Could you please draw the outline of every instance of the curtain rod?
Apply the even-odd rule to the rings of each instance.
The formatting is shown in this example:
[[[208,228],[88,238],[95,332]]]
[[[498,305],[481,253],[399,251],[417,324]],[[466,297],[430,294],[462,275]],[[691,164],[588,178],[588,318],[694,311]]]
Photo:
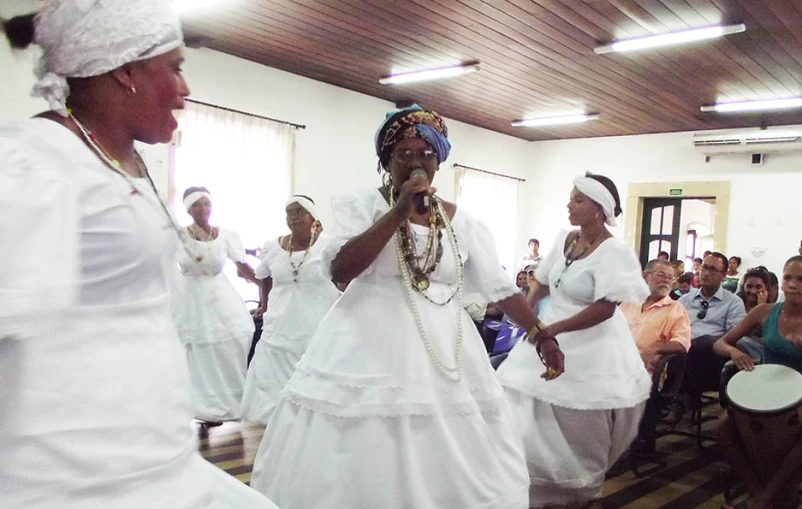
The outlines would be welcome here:
[[[489,171],[467,166],[456,163],[452,165],[455,168],[459,168],[468,170],[475,171],[500,177],[511,179],[520,182],[526,182],[526,180],[521,178],[511,176],[497,173]]]
[[[196,100],[187,98],[185,101],[218,109],[235,113],[242,114],[254,117],[261,119],[280,123],[289,125],[295,128],[302,129],[306,129],[305,125],[298,124],[286,121],[242,111]]]

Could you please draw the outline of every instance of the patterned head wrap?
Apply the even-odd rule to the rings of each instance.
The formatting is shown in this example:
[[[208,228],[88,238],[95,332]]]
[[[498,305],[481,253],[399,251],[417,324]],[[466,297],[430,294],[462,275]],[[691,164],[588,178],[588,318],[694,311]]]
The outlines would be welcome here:
[[[41,3],[40,10],[35,19],[35,42],[43,48],[43,54],[36,71],[38,80],[32,92],[32,96],[45,98],[53,109],[66,117],[66,101],[69,94],[69,88],[66,78],[83,78],[101,75],[131,62],[149,59],[166,53],[183,45],[183,38],[178,17],[167,0],[50,0]]]
[[[376,153],[380,160],[382,165],[386,166],[390,156],[390,152],[395,144],[402,139],[417,138],[423,139],[429,143],[437,154],[438,165],[446,160],[450,152],[451,145],[447,138],[448,130],[441,116],[435,112],[424,110],[416,105],[396,111],[388,113],[385,120],[376,132],[375,141]]]

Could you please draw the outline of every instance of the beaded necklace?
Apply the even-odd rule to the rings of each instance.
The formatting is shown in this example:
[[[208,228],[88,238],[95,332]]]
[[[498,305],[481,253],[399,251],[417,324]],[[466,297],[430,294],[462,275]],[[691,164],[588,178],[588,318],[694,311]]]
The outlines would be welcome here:
[[[288,245],[288,250],[289,262],[292,268],[293,280],[294,283],[298,283],[298,279],[299,273],[301,267],[304,263],[308,254],[312,247],[315,241],[314,235],[311,235],[309,244],[301,260],[297,266],[295,264],[292,259],[293,252],[293,248],[292,241],[293,237],[291,233],[289,238]]]
[[[147,202],[152,204],[152,200],[146,198],[147,196],[140,192],[132,177],[126,172],[122,168],[119,161],[110,156],[101,146],[97,141],[95,135],[90,131],[72,114],[71,110],[67,109],[68,116],[78,128],[86,142],[106,166],[125,179],[132,189],[130,195],[133,196],[138,194],[144,196]],[[137,152],[136,154],[136,160],[140,170],[148,181],[156,199],[159,205],[158,210],[165,214],[170,224],[177,234],[182,246],[189,256],[199,262],[203,260],[202,256],[198,255],[188,244],[186,235],[182,233],[182,227],[176,223],[166,204],[163,201],[160,196],[153,180],[149,173],[145,164]]]
[[[598,239],[601,233],[582,248],[579,253],[574,256],[573,253],[578,241],[579,235],[577,234],[569,245],[565,255],[565,266],[558,279],[555,284],[555,288],[559,288],[562,277],[571,265],[585,253]]]
[[[408,260],[404,253],[403,247],[404,241],[401,227],[395,235],[396,252],[408,299],[418,330],[422,339],[428,355],[437,369],[451,381],[457,382],[463,379],[462,354],[464,330],[463,332],[462,315],[463,305],[462,298],[464,282],[464,264],[461,257],[453,227],[439,199],[434,198],[436,213],[443,222],[452,247],[457,271],[457,288],[453,295],[444,303],[440,304],[433,301],[414,283]],[[453,366],[446,365],[439,357],[427,334],[415,298],[416,292],[431,302],[443,306],[447,304],[455,297],[457,301],[457,337],[455,343],[454,361]],[[394,197],[391,189],[390,196],[390,206],[394,206]]]
[[[206,239],[199,238],[195,231],[195,229],[190,226],[186,228],[193,239],[199,242],[208,242],[212,241],[216,239],[215,234],[215,227],[210,227],[210,231],[207,235]],[[218,230],[218,238],[219,236],[219,228]],[[206,231],[201,228],[201,230]]]

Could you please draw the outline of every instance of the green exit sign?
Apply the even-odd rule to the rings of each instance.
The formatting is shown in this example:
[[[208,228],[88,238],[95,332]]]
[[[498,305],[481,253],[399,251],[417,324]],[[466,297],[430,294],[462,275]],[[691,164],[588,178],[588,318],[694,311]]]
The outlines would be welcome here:
[[[683,194],[683,190],[680,188],[674,188],[669,190],[669,195],[672,196],[682,196]]]

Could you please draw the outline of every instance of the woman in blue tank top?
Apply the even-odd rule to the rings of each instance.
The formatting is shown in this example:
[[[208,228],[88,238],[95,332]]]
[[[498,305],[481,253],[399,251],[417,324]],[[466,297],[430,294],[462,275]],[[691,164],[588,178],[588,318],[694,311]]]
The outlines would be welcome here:
[[[764,363],[784,365],[802,373],[802,256],[793,256],[783,266],[782,289],[785,294],[785,301],[772,304],[760,304],[747,314],[743,321],[714,344],[714,352],[732,360],[739,369],[752,370],[755,364],[752,358],[735,347],[735,343],[758,325],[762,327],[765,350]],[[719,420],[718,437],[722,452],[729,461],[733,471],[745,485],[751,497],[749,508],[785,507],[790,503],[794,504],[797,494],[797,487],[802,479],[802,442],[796,444],[782,460],[776,474],[770,479],[760,479],[747,454],[742,439],[726,411]]]

